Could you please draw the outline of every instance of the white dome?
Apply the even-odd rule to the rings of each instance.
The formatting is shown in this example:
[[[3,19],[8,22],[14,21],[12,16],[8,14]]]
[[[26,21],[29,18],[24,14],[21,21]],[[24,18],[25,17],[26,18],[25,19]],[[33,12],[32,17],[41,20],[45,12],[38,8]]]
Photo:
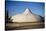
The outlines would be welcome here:
[[[31,10],[30,10],[27,8],[24,13],[23,13],[16,15],[12,16],[11,20],[12,19],[14,20],[11,22],[36,22],[41,21],[41,20],[40,16],[37,15],[32,13]]]

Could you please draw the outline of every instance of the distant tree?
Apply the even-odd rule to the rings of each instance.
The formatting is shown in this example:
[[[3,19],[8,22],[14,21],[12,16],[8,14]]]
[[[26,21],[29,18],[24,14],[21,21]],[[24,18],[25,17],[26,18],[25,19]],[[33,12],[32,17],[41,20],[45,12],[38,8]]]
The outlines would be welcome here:
[[[44,22],[45,20],[45,18],[41,16],[39,17],[41,17],[41,21]]]
[[[9,23],[13,23],[12,22],[11,16],[8,16],[8,19]]]
[[[5,23],[11,23],[12,22],[11,17],[11,15],[9,18],[9,13],[7,8],[5,11]]]

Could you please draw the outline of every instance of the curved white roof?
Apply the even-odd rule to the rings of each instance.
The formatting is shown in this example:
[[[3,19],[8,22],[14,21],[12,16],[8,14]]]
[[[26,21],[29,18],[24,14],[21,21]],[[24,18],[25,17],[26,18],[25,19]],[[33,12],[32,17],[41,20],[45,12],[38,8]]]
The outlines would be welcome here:
[[[11,22],[36,22],[41,21],[41,20],[40,16],[36,15],[37,14],[32,14],[31,10],[30,10],[27,8],[24,13],[12,16],[13,21]]]

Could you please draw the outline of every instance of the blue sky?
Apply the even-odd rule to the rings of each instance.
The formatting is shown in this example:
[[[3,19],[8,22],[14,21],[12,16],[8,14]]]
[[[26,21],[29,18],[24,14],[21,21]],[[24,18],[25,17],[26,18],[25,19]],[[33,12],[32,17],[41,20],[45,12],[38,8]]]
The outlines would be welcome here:
[[[44,3],[38,2],[30,2],[18,1],[7,1],[6,4],[6,8],[7,8],[9,12],[9,16],[12,16],[17,14],[20,13],[24,12],[26,8],[28,8],[33,12],[31,13],[37,14],[41,16],[44,16]]]

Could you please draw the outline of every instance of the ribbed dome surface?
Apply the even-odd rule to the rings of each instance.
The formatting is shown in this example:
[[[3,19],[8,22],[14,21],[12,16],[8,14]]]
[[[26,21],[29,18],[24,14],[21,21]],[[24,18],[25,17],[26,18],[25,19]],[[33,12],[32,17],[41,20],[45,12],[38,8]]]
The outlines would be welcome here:
[[[36,22],[41,21],[41,20],[40,16],[32,13],[30,9],[27,8],[24,13],[23,13],[16,15],[12,16],[11,20],[12,19],[14,20],[11,22]]]

